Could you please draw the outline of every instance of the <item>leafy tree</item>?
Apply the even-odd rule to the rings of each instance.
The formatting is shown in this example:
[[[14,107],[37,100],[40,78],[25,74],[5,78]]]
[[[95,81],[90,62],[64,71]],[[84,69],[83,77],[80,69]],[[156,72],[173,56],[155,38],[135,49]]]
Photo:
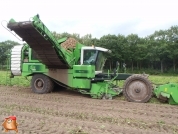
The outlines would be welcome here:
[[[120,55],[119,51],[118,47],[119,49],[118,38],[116,35],[109,35],[111,34],[103,36],[100,38],[101,47],[107,48],[108,49],[112,51],[112,53],[108,56],[108,60],[107,63],[109,63],[109,67],[111,71],[112,69],[115,65],[116,60],[117,62],[121,57],[121,53]]]
[[[138,58],[138,56],[137,58],[138,54],[136,54],[138,50],[137,49],[137,44],[138,44],[140,39],[139,38],[137,34],[131,34],[126,37],[127,42],[126,46],[127,44],[127,58],[126,56],[127,60],[129,60],[131,63],[131,67],[133,72],[134,64],[134,60],[135,62]]]
[[[8,55],[10,52],[10,50],[13,46],[18,45],[20,44],[18,43],[13,41],[7,40],[8,41],[0,42],[0,61],[1,65],[7,64],[6,63]]]
[[[92,39],[92,35],[90,34],[88,34],[82,37],[81,38],[81,43],[88,46],[94,45],[94,40]]]
[[[178,58],[178,26],[172,26],[171,28],[167,30],[167,36],[168,48],[170,52],[169,53],[168,57],[171,59],[172,59],[173,63],[173,69],[175,73],[176,67],[176,62]]]

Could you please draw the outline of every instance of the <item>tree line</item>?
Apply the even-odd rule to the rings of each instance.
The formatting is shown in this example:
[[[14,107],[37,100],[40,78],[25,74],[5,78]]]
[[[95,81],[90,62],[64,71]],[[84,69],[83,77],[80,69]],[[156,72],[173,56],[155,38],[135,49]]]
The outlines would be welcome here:
[[[66,33],[60,33],[52,32],[54,36],[58,39],[62,38],[63,37],[72,37],[79,41],[81,43],[89,46],[93,45],[106,48],[111,50],[112,52],[108,57],[108,59],[105,65],[105,69],[110,69],[111,71],[114,67],[115,69],[116,61],[119,61],[120,65],[126,64],[126,67],[131,71],[129,72],[133,72],[141,70],[156,70],[159,72],[163,73],[165,72],[178,73],[177,67],[178,61],[178,26],[173,26],[168,29],[156,31],[152,34],[145,37],[140,37],[136,34],[130,34],[126,36],[121,34],[115,35],[110,35],[112,34],[105,35],[98,39],[97,38],[93,38],[91,34],[88,34],[84,36],[80,37],[80,35],[75,33],[74,34]],[[1,64],[5,64],[6,58],[7,58],[7,54],[11,48],[15,45],[18,45],[19,43],[12,41],[6,41],[4,42],[0,42],[0,58]]]

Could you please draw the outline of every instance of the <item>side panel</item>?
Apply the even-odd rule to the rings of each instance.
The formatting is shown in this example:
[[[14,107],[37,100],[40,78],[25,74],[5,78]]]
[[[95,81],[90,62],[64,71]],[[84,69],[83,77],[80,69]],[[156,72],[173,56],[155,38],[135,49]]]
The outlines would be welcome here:
[[[91,87],[91,79],[83,78],[74,78],[73,75],[73,70],[71,69],[49,69],[48,73],[47,74],[48,76],[61,83],[71,88],[84,89],[90,89]]]
[[[23,63],[22,66],[22,76],[27,76],[32,74],[33,73],[47,73],[48,71],[48,70],[44,64],[40,63]]]
[[[74,65],[73,68],[73,73],[74,77],[83,78],[94,78],[95,76],[95,66],[89,65]]]
[[[49,69],[48,73],[47,74],[48,76],[66,85],[67,86],[72,87],[73,83],[73,70],[71,69]]]
[[[90,89],[91,87],[91,80],[89,79],[80,79],[74,78],[73,81],[73,86],[74,88],[83,89]]]

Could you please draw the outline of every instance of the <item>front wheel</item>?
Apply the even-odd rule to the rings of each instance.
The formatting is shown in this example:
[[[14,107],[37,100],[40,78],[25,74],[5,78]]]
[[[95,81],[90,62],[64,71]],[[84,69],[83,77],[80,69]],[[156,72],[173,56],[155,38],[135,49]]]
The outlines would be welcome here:
[[[147,78],[142,75],[133,75],[129,77],[128,77],[125,82],[124,87],[123,93],[125,97],[128,101],[133,102],[143,103],[147,102],[151,99],[153,90],[153,87],[151,83]]]
[[[53,90],[54,84],[52,80],[47,76],[43,74],[34,74],[31,81],[31,88],[34,93],[42,94],[51,92]]]

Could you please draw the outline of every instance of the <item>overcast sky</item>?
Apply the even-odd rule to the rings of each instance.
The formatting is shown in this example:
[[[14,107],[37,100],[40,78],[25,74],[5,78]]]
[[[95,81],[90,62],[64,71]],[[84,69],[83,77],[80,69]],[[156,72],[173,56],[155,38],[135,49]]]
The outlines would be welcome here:
[[[35,15],[39,13],[40,18],[49,29],[51,31],[55,31],[58,33],[68,32],[69,33],[77,33],[81,36],[88,34],[92,34],[92,37],[100,38],[101,36],[109,34],[116,34],[114,35],[122,34],[127,36],[132,33],[137,34],[141,37],[144,37],[151,34],[156,30],[162,30],[170,28],[171,26],[178,25],[178,0],[28,0],[0,0],[0,21],[3,21],[3,25],[7,26],[3,20],[9,21],[12,17],[17,21],[26,21]],[[19,41],[14,36],[1,26],[0,27],[0,42],[8,40]]]

